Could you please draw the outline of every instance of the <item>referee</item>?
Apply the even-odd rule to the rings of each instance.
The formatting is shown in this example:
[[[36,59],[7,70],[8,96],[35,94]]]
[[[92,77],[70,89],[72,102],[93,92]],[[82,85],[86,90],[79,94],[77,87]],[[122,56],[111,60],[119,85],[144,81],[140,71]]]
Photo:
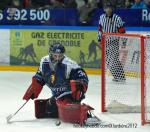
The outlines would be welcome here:
[[[109,40],[106,40],[106,52],[105,50],[106,56],[106,63],[107,67],[110,71],[112,74],[114,83],[115,82],[125,82],[125,76],[123,68],[121,62],[119,60],[119,41],[118,37],[114,38],[116,37],[111,38],[110,36]],[[100,16],[99,23],[98,40],[100,42],[101,42],[101,38],[103,33],[125,33],[125,28],[123,26],[123,22],[121,18],[117,15],[113,13],[113,8],[111,4],[107,4],[104,10],[105,13]]]

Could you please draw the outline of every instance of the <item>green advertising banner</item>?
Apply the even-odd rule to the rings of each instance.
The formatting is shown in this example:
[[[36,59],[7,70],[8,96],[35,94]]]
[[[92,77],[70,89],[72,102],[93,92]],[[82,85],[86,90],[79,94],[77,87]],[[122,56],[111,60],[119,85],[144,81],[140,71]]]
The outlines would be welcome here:
[[[100,68],[101,60],[101,51],[99,46],[97,42],[97,33],[96,31],[86,30],[11,30],[10,37],[11,38],[10,43],[10,64],[13,65],[39,65],[40,61],[42,57],[48,54],[48,50],[50,45],[54,43],[60,43],[64,45],[66,49],[66,55],[76,61],[77,63],[86,68]]]

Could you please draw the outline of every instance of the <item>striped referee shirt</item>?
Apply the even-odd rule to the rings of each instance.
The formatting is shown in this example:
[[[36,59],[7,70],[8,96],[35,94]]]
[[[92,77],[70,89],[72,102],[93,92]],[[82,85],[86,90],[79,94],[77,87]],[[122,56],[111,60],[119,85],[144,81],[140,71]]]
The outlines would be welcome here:
[[[124,26],[123,28],[124,23],[120,17],[118,15],[114,14],[110,17],[108,17],[105,13],[101,15],[99,21],[99,27],[98,36],[98,40],[101,41],[102,33],[124,33],[125,31]]]

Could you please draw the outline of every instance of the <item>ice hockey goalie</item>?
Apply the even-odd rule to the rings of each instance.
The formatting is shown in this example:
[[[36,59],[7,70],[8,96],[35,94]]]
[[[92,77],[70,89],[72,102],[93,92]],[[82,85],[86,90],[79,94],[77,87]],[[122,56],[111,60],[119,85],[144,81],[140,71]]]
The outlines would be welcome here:
[[[65,49],[63,45],[57,43],[50,46],[49,51],[49,55],[46,56],[41,59],[40,66],[36,74],[33,76],[31,85],[29,87],[25,93],[23,97],[24,100],[34,99],[38,97],[44,85],[47,85],[50,89],[52,93],[52,97],[51,97],[47,99],[38,99],[34,100],[35,106],[35,114],[36,118],[61,118],[59,119],[65,122],[84,124],[91,115],[88,112],[94,109],[88,105],[84,104],[81,104],[81,101],[85,98],[85,94],[87,90],[88,86],[88,78],[84,70],[75,62],[65,55],[64,56],[65,50]]]

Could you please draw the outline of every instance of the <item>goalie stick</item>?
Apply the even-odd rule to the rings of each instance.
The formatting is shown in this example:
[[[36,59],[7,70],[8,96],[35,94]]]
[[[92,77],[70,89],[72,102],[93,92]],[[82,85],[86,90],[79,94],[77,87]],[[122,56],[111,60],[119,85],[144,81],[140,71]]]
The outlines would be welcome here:
[[[27,100],[17,111],[13,114],[11,114],[8,116],[6,118],[7,123],[10,123],[10,120],[22,109],[29,100]]]

